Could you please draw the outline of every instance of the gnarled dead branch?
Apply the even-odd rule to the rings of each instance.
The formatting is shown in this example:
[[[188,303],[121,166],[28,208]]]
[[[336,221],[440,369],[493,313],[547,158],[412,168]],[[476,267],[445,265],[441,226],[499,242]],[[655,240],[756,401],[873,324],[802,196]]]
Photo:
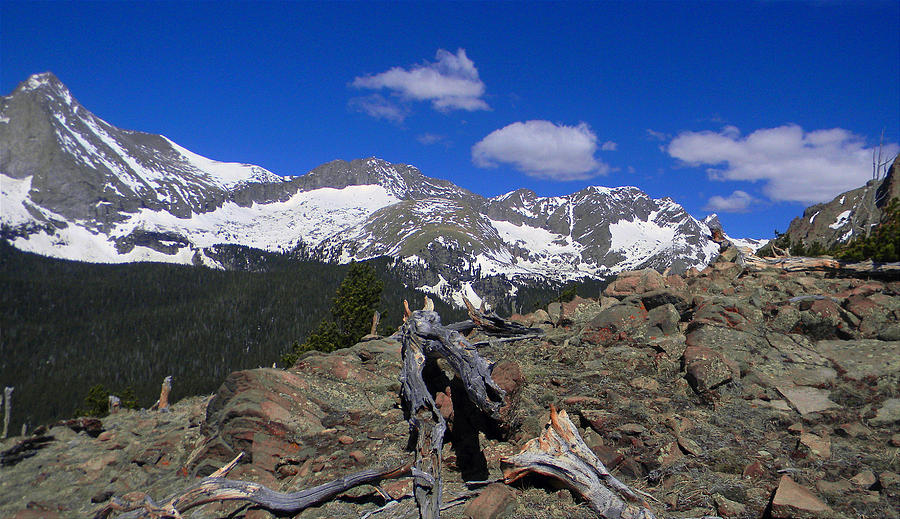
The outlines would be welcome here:
[[[405,301],[406,320],[400,330],[402,349],[401,393],[410,424],[411,440],[415,440],[416,458],[415,468],[422,473],[414,480],[414,493],[422,519],[438,518],[441,510],[441,454],[447,423],[439,411],[423,377],[426,364],[441,358],[445,360],[450,368],[461,380],[471,402],[485,414],[497,419],[506,393],[492,380],[488,363],[478,354],[477,349],[471,344],[455,329],[443,326],[438,315],[426,301],[425,309],[411,313]]]
[[[559,412],[551,405],[550,420],[541,436],[528,441],[520,453],[502,460],[505,482],[509,484],[529,474],[537,474],[558,479],[585,498],[592,509],[603,517],[630,519],[655,519],[647,504],[625,485],[612,476],[603,464],[584,442],[574,425],[564,411]]]
[[[290,493],[277,492],[257,483],[225,479],[225,475],[236,465],[241,456],[240,453],[232,462],[178,494],[170,497],[164,503],[158,504],[147,496],[142,503],[125,504],[115,500],[96,513],[94,519],[105,518],[116,512],[124,512],[118,518],[123,519],[151,518],[155,519],[170,518],[180,518],[182,513],[190,509],[207,503],[223,501],[244,501],[276,513],[293,514],[326,501],[341,493],[358,486],[366,484],[376,484],[382,480],[406,477],[411,474],[411,464],[383,470],[364,470],[312,488]]]

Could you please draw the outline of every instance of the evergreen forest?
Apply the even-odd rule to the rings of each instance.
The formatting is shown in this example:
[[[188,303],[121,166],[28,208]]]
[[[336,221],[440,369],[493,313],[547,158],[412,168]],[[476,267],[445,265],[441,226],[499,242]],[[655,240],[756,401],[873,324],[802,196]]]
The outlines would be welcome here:
[[[157,399],[161,382],[166,375],[174,376],[172,401],[191,395],[212,394],[231,371],[272,365],[330,316],[334,295],[351,266],[299,260],[293,257],[234,246],[218,247],[218,259],[231,270],[157,263],[95,264],[49,258],[19,251],[0,239],[0,386],[14,386],[11,430],[17,433],[24,422],[32,427],[73,416],[98,389],[119,395],[132,393],[140,407],[149,407]],[[420,307],[423,294],[407,288],[391,274],[387,257],[366,262],[383,284],[378,309],[382,315],[382,330],[391,330],[401,323],[403,298]],[[437,310],[446,320],[463,320],[466,313],[435,300]]]

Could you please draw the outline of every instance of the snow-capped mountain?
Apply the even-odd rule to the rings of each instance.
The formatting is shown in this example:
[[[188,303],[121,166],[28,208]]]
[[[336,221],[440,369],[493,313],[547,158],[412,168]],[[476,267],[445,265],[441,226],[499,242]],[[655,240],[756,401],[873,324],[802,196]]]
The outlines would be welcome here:
[[[482,197],[443,180],[426,177],[416,168],[374,158],[326,163],[301,176],[283,177],[253,165],[216,162],[188,151],[165,137],[116,128],[83,108],[56,77],[48,73],[32,76],[0,101],[0,182],[3,236],[18,248],[51,256],[97,262],[158,261],[217,265],[204,250],[216,244],[230,243],[272,251],[301,251],[308,257],[340,262],[386,255],[396,258],[396,264],[409,283],[461,304],[461,295],[515,293],[517,283],[539,281],[560,283],[588,276],[603,277],[626,269],[647,268],[680,270],[709,263],[719,251],[706,223],[696,220],[670,198],[653,199],[635,187],[590,187],[564,197],[542,197],[523,189],[492,198]]]

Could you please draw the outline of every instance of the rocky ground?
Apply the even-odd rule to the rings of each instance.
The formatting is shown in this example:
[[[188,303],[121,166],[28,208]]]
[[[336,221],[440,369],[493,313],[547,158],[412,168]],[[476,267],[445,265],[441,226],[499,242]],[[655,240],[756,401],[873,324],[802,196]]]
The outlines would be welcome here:
[[[438,404],[452,426],[445,454],[444,517],[593,518],[581,499],[550,481],[533,478],[511,485],[481,483],[501,478],[500,459],[519,451],[526,441],[542,433],[551,403],[570,413],[588,444],[619,480],[654,497],[650,503],[661,517],[900,517],[900,281],[832,278],[820,273],[746,272],[734,260],[733,248],[704,271],[665,277],[651,270],[624,274],[608,287],[599,301],[580,299],[514,318],[546,330],[543,338],[489,345],[479,351],[495,363],[493,378],[512,395],[503,427],[487,424],[468,404],[457,381],[440,374],[432,380]],[[232,373],[214,396],[178,401],[169,413],[127,410],[101,420],[56,425],[39,437],[6,439],[0,446],[4,452],[29,439],[31,456],[0,467],[0,516],[18,518],[88,517],[114,496],[135,499],[145,493],[157,500],[180,490],[244,451],[246,457],[228,477],[256,481],[283,492],[306,488],[364,468],[397,465],[412,458],[406,450],[408,431],[399,400],[400,344],[392,338],[378,338],[332,354],[308,353],[291,370],[259,369]],[[297,517],[359,517],[385,506],[387,499],[371,487],[359,487]],[[409,480],[386,481],[380,489],[397,502],[370,517],[417,517]],[[230,503],[206,505],[187,513],[186,517],[271,517],[268,513]]]

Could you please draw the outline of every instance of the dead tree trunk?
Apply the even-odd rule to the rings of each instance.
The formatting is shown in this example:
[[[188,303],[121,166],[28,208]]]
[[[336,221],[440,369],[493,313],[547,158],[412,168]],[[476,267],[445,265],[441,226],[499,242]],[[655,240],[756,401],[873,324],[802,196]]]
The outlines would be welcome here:
[[[11,418],[11,397],[15,387],[5,387],[4,392],[4,423],[2,433],[2,435],[0,435],[0,439],[6,439],[8,435],[8,431],[9,425]]]
[[[480,411],[493,418],[499,418],[499,411],[506,393],[491,379],[489,365],[459,332],[449,327],[444,327],[429,300],[426,301],[425,309],[413,313],[405,303],[406,320],[400,331],[402,347],[401,393],[410,427],[411,438],[416,450],[414,492],[421,519],[435,519],[440,516],[441,502],[441,454],[447,423],[439,411],[423,377],[423,372],[427,364],[441,358],[445,360],[452,371],[462,380],[469,398]],[[472,310],[471,315],[483,315]]]
[[[162,384],[159,400],[151,407],[151,411],[155,409],[161,412],[169,412],[169,395],[171,391],[173,376],[166,376]]]

